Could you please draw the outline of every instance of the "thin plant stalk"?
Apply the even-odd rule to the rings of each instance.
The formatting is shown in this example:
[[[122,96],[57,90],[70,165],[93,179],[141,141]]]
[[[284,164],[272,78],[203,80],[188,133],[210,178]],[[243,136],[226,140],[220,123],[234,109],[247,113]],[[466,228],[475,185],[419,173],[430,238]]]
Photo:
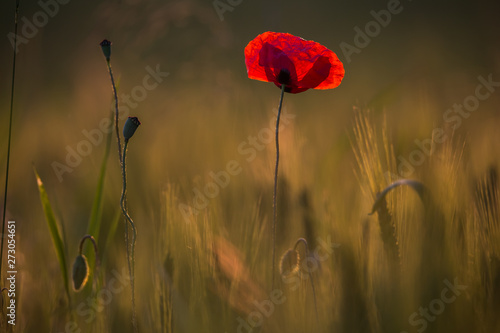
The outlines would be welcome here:
[[[17,43],[18,17],[19,9],[19,5],[20,1],[16,0],[16,3],[14,19],[14,46],[13,61],[11,83],[10,109],[9,120],[8,135],[7,152],[6,165],[5,178],[4,197],[3,204],[2,227],[2,234],[0,248],[0,277],[2,270],[3,255],[5,228],[6,216],[7,202],[8,184],[9,174],[10,158],[11,142],[12,130],[13,108],[14,96],[15,74],[16,65]]]
[[[279,124],[282,106],[283,99],[285,90],[285,86],[286,85],[282,84],[281,88],[281,93],[276,123],[275,142],[276,140],[276,159],[274,177],[273,207],[273,219],[272,234],[273,246],[272,257],[273,255],[272,262],[272,289],[274,289],[275,275],[275,261],[276,239],[276,235],[277,213],[277,187],[278,177],[279,155]]]
[[[110,60],[106,61],[108,69],[108,70],[110,77],[114,96],[115,106],[115,128],[117,139],[118,151],[120,163],[122,161],[121,142],[120,138],[119,123],[119,112],[118,103],[117,92],[116,88],[113,74],[110,62]]]
[[[110,49],[104,51],[103,43],[107,42],[106,46],[110,47],[111,43],[105,39],[101,44],[105,56],[109,74],[110,76],[115,104],[115,130],[117,138],[118,151],[119,161],[122,168],[123,182],[123,188],[120,203],[121,209],[127,221],[125,225],[125,236],[128,266],[131,282],[132,304],[132,321],[135,333],[137,329],[135,310],[135,300],[134,277],[134,254],[136,234],[136,230],[134,224],[127,211],[126,194],[126,168],[125,159],[128,141],[126,137],[122,155],[122,149],[120,137],[119,122],[119,111],[117,93],[116,87],[110,61]],[[132,243],[129,250],[129,243],[128,224],[131,225],[133,234],[132,237]]]
[[[125,155],[126,147],[124,147],[124,151],[122,156],[122,149],[120,136],[119,123],[119,111],[117,93],[114,77],[111,66],[109,57],[106,61],[111,81],[115,105],[115,129],[117,140],[119,161],[122,168],[124,174],[125,172],[125,163],[123,159],[124,155]],[[130,256],[131,256],[129,246],[129,230],[128,223],[126,223],[125,228],[125,236],[127,256],[128,263],[129,267],[129,271],[131,272],[131,277],[133,276],[131,271]],[[126,196],[125,197],[122,192],[121,206],[122,210],[126,212],[127,203],[126,202]],[[132,291],[132,303],[135,300],[133,290],[133,281],[131,281]],[[124,175],[124,190],[125,192],[126,181]],[[125,143],[127,145],[127,139]]]
[[[134,284],[135,267],[134,258],[136,235],[137,235],[136,230],[134,223],[127,210],[126,205],[126,155],[128,144],[128,139],[125,139],[123,150],[122,166],[123,186],[120,202],[121,209],[123,214],[128,222],[125,226],[126,230],[128,230],[128,225],[129,223],[132,230],[132,239],[130,247],[130,255],[127,255],[127,257],[129,272],[131,285],[132,305],[132,321],[135,333],[137,330],[137,326],[135,308],[135,291]],[[126,238],[127,254],[128,254],[129,245],[128,242],[128,235]]]

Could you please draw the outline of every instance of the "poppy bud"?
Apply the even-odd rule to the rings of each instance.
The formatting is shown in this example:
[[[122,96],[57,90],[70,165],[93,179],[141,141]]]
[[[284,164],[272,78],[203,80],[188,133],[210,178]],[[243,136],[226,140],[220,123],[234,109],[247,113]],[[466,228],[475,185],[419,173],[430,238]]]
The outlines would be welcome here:
[[[78,255],[75,260],[73,267],[72,275],[73,287],[75,291],[80,291],[85,285],[88,279],[89,271],[87,260],[85,256],[83,255]]]
[[[123,130],[123,134],[126,141],[128,141],[133,135],[140,124],[141,124],[138,118],[136,117],[128,117],[127,121],[125,123]]]
[[[279,270],[281,275],[283,279],[289,278],[299,272],[300,256],[299,252],[294,249],[290,249],[285,252],[281,258],[279,266]]]
[[[111,53],[111,45],[112,43],[108,40],[104,39],[100,44],[103,53],[107,61],[109,62]]]

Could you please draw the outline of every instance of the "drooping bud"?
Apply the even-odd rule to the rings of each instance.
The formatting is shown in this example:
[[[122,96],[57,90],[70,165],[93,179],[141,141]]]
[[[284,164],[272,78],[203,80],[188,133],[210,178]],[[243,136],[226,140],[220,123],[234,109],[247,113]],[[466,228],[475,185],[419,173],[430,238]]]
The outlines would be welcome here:
[[[109,62],[111,53],[111,47],[112,43],[108,40],[104,39],[100,44],[103,53],[107,61]]]
[[[281,258],[279,266],[280,274],[284,280],[298,273],[300,268],[299,266],[300,262],[300,255],[298,251],[294,249],[290,249],[285,252]]]
[[[89,270],[87,260],[84,255],[78,255],[75,260],[73,266],[72,277],[73,287],[76,292],[80,291],[85,285],[88,279],[89,274]]]
[[[123,134],[126,142],[127,141],[128,141],[134,134],[136,130],[141,123],[137,117],[128,117],[127,122],[126,120],[123,130]]]

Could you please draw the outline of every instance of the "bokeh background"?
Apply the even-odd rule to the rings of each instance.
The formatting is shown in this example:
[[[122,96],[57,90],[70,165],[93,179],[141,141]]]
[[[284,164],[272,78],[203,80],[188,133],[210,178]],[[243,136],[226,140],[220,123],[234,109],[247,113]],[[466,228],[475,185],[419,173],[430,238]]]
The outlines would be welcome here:
[[[229,160],[237,160],[243,169],[220,194],[222,202],[240,192],[242,200],[262,200],[261,214],[270,221],[274,148],[272,142],[250,163],[238,151],[238,146],[270,125],[280,92],[273,84],[248,80],[242,51],[249,41],[264,31],[287,32],[319,42],[337,53],[346,70],[345,78],[338,88],[328,91],[313,91],[285,96],[284,109],[295,116],[283,134],[282,173],[289,176],[290,193],[298,193],[304,188],[313,188],[320,192],[330,189],[342,209],[350,210],[350,200],[360,191],[353,171],[355,162],[350,143],[354,108],[369,108],[376,119],[386,118],[396,155],[406,157],[416,148],[413,140],[429,138],[434,127],[446,127],[442,117],[445,111],[474,92],[480,75],[500,82],[500,5],[495,1],[436,1],[424,0],[401,1],[402,10],[358,53],[346,55],[341,48],[342,42],[355,46],[356,26],[364,30],[367,23],[374,20],[370,12],[387,9],[388,1],[241,1],[219,16],[212,1],[151,1],[130,0],[118,1],[72,0],[65,4],[24,44],[20,44],[17,57],[11,164],[7,212],[8,218],[17,222],[18,256],[23,304],[18,318],[29,332],[39,325],[47,330],[51,324],[47,316],[62,293],[62,287],[58,288],[59,270],[39,200],[33,167],[40,173],[59,218],[64,225],[70,259],[76,254],[78,240],[85,233],[105,144],[103,139],[70,173],[64,173],[60,182],[53,168],[53,161],[64,163],[69,148],[74,149],[85,137],[81,132],[98,128],[101,120],[109,116],[112,105],[110,81],[99,43],[104,38],[113,41],[111,62],[120,95],[141,84],[149,66],[170,74],[131,111],[130,115],[138,116],[142,123],[129,146],[129,207],[139,226],[138,255],[147,258],[149,241],[161,222],[163,189],[170,183],[180,188],[180,201],[191,205],[194,195],[193,188],[206,185],[209,173],[223,170]],[[454,135],[468,140],[470,169],[483,169],[498,159],[500,91],[495,91],[463,122]],[[5,173],[5,164],[13,50],[7,34],[13,30],[14,1],[1,1],[0,41],[0,175]],[[121,185],[116,146],[113,141],[105,191],[104,221],[112,219],[117,207]],[[125,264],[121,223],[111,252],[118,268]],[[21,1],[20,16],[33,23],[33,16],[42,9],[36,1]],[[237,223],[238,205],[227,205],[221,215],[227,228]],[[138,279],[148,275],[138,263]],[[22,19],[19,24],[20,35],[25,24]]]

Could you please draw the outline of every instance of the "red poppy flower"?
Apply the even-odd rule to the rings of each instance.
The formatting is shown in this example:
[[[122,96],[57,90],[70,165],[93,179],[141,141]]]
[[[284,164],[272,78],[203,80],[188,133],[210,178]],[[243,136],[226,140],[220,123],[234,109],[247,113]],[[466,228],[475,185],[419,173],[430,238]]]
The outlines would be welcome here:
[[[284,83],[286,92],[297,93],[310,89],[329,89],[337,87],[343,79],[345,71],[343,65],[334,52],[314,41],[308,41],[296,36],[287,33],[265,32],[254,39],[245,47],[245,60],[249,78],[274,83],[279,87]]]

